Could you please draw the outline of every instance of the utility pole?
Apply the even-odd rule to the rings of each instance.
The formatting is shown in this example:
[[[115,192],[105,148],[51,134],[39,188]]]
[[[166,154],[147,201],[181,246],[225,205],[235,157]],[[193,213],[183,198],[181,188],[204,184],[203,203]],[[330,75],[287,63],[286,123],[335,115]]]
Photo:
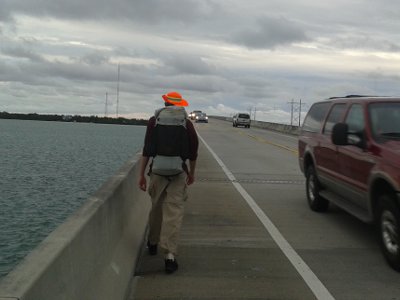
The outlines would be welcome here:
[[[105,107],[105,117],[107,117],[108,109],[108,92],[106,92],[106,96]]]
[[[287,103],[291,104],[291,121],[290,125],[293,126],[293,124],[298,124],[299,128],[301,125],[301,113],[302,105],[306,104],[305,103],[304,104],[300,98],[299,102],[296,102],[292,99],[293,100]],[[298,110],[298,115],[297,112],[297,108]],[[296,111],[296,115],[294,114]]]
[[[303,102],[302,101],[300,98],[299,107],[298,121],[298,125],[300,128],[301,124],[301,117],[302,107],[307,103]]]
[[[299,114],[298,127],[302,126],[301,125],[301,110],[302,102],[300,98],[299,105]]]
[[[294,103],[295,103],[293,99],[292,100],[292,101],[287,103],[291,104],[291,120],[290,125],[293,126],[293,115]]]
[[[117,99],[116,114],[117,119],[119,115],[119,90],[120,74],[120,64],[118,64],[118,68],[117,89]]]

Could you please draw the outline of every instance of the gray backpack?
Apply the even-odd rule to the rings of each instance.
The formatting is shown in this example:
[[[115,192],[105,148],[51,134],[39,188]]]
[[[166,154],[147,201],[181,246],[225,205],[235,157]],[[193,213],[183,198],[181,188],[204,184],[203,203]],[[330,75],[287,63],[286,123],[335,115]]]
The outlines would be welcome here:
[[[183,172],[183,164],[187,157],[188,153],[188,140],[186,128],[187,114],[183,107],[169,106],[156,111],[155,115],[156,119],[156,123],[153,132],[154,156],[152,164],[152,172],[155,174],[165,176],[170,176],[177,175]]]

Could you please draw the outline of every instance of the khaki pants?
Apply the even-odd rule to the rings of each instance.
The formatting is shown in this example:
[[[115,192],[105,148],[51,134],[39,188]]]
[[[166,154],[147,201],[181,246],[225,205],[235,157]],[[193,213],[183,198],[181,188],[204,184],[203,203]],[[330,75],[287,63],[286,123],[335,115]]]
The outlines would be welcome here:
[[[182,224],[184,209],[184,203],[187,199],[186,173],[182,172],[180,175],[166,177],[153,174],[150,175],[149,194],[152,200],[152,208],[149,219],[149,235],[148,239],[151,244],[158,244],[163,249],[165,253],[170,253],[177,254],[177,247],[181,225]]]

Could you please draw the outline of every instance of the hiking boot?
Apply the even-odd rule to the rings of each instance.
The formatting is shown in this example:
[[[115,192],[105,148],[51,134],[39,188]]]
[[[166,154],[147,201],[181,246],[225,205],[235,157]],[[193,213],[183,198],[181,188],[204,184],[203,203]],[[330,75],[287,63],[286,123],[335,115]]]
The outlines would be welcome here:
[[[151,245],[153,244],[150,244],[149,240],[147,243],[148,251],[148,253],[151,255],[157,255],[157,244]]]
[[[178,269],[178,264],[176,260],[177,259],[165,259],[165,270],[167,274],[170,274],[174,272]]]

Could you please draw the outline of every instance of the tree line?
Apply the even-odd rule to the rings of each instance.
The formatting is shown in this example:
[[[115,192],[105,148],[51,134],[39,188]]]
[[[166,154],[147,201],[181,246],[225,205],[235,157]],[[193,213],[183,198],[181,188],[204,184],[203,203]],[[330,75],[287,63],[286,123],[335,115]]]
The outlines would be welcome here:
[[[49,114],[45,114],[29,113],[28,114],[16,113],[0,112],[0,119],[9,119],[30,120],[49,121],[72,122],[92,123],[111,124],[134,125],[147,125],[148,121],[143,119],[129,119],[120,117],[118,118],[101,117],[95,116],[66,115]]]

